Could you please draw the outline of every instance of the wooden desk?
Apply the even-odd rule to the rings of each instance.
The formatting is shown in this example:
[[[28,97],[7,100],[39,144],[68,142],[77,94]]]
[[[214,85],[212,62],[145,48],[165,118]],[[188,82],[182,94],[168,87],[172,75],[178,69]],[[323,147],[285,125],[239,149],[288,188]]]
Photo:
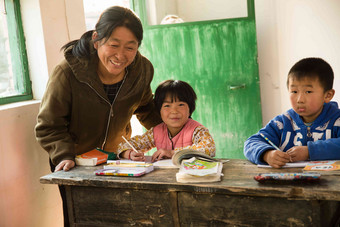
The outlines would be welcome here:
[[[256,173],[273,172],[301,172],[301,168],[289,169],[274,169],[260,168],[245,160],[231,160],[224,164],[223,172],[224,176],[222,181],[214,183],[186,184],[176,182],[175,175],[178,169],[158,169],[142,177],[125,177],[95,176],[93,171],[101,167],[77,167],[68,172],[61,171],[41,177],[40,182],[46,184],[58,184],[65,185],[67,194],[71,226],[230,226],[328,226],[336,221],[340,214],[340,176],[322,176],[320,183],[296,184],[261,184],[252,179]]]

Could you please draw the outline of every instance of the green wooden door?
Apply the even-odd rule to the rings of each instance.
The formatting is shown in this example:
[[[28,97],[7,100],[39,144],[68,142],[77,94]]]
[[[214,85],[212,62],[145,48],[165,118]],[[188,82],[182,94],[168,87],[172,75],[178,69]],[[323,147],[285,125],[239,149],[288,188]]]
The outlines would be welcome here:
[[[243,151],[243,145],[245,140],[260,129],[262,125],[259,83],[255,21],[253,0],[248,0],[248,18],[242,18],[218,20],[166,25],[157,25],[151,26],[147,25],[145,1],[138,0],[133,2],[134,10],[140,15],[144,28],[144,38],[140,51],[154,64],[155,74],[152,84],[153,91],[161,81],[168,79],[179,79],[188,82],[195,90],[198,97],[196,109],[192,118],[199,121],[209,129],[216,143],[216,158],[244,158]]]

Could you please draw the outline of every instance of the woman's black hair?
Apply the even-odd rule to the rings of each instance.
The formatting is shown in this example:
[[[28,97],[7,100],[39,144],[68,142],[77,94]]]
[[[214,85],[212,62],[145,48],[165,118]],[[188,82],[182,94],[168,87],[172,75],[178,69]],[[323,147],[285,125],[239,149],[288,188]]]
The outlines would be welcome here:
[[[196,94],[192,87],[187,83],[183,81],[177,80],[167,80],[160,83],[155,92],[154,102],[155,102],[156,107],[160,113],[160,111],[162,106],[165,99],[167,95],[170,95],[171,99],[171,103],[177,99],[180,101],[187,103],[189,107],[190,117],[193,112],[194,112],[195,108],[195,102],[197,98]]]
[[[125,27],[129,29],[136,37],[138,42],[138,46],[140,46],[143,38],[143,29],[142,24],[140,20],[136,14],[131,10],[127,8],[119,6],[114,6],[105,10],[101,15],[95,27],[95,30],[88,31],[82,35],[80,39],[72,41],[64,45],[61,49],[65,51],[67,48],[74,45],[72,52],[73,55],[79,57],[88,57],[90,54],[89,43],[92,39],[92,35],[94,31],[97,31],[97,36],[94,42],[103,40],[106,42],[109,38],[114,30],[118,27]]]

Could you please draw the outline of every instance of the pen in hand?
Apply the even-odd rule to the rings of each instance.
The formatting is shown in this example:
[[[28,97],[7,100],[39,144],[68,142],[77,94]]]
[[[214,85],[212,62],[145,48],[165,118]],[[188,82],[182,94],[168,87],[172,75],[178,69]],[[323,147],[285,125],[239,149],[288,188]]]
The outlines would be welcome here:
[[[263,135],[265,134],[260,133],[261,136],[271,145],[277,150],[281,151],[281,149],[277,147],[274,143],[265,136]],[[290,158],[290,162],[293,162],[291,156]]]

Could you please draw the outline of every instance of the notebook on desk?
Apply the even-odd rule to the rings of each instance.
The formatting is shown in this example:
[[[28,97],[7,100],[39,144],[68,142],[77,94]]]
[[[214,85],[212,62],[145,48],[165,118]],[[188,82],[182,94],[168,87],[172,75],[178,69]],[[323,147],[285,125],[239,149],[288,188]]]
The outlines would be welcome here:
[[[283,166],[281,167],[283,168],[295,168],[304,167],[309,163],[311,162],[309,161],[301,161],[297,162],[287,163]],[[262,168],[274,168],[270,166],[271,165],[265,164],[258,164],[257,167]]]
[[[144,162],[128,160],[119,160],[120,163],[129,164],[127,163],[134,164],[144,164],[151,163],[155,169],[170,168],[180,168],[173,164],[172,159],[162,159],[158,161],[152,163],[151,160],[152,160],[152,156],[145,156],[145,160]],[[108,163],[113,163],[117,162],[117,160],[109,160]]]

